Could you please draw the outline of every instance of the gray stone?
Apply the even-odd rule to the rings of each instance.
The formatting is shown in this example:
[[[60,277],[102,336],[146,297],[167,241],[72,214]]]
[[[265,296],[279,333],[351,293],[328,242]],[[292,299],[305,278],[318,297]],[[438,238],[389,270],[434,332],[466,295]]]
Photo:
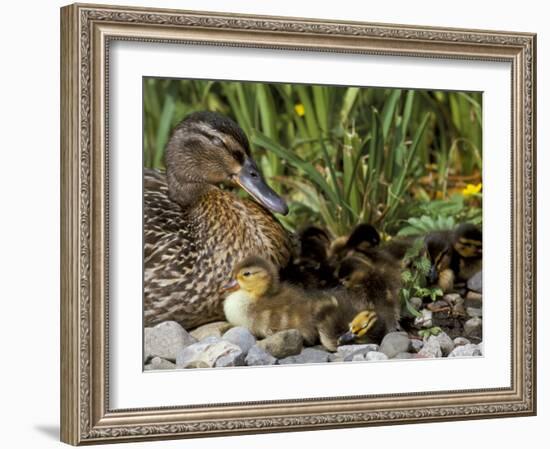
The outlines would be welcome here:
[[[464,304],[466,308],[469,307],[478,308],[482,308],[482,295],[479,293],[471,291],[469,291],[466,295]]]
[[[422,299],[418,297],[412,297],[411,299],[410,297],[409,303],[414,309],[418,310],[422,307],[423,303]]]
[[[471,344],[470,340],[464,337],[456,337],[453,341],[453,342],[456,348],[458,346],[463,346],[469,344]]]
[[[380,348],[380,352],[384,353],[388,358],[392,358],[399,353],[408,351],[410,346],[410,340],[406,332],[392,332],[385,335],[381,343]]]
[[[475,274],[467,281],[467,285],[468,289],[479,293],[482,293],[482,271],[480,271]]]
[[[243,365],[245,357],[241,349],[236,345],[227,341],[222,340],[214,336],[210,336],[199,342],[191,345],[185,348],[177,355],[176,362],[177,368],[207,368],[216,367],[239,366]]]
[[[424,345],[424,342],[421,340],[414,338],[416,339],[410,339],[411,350],[416,353],[417,353],[421,350]]]
[[[329,362],[336,362],[334,363],[344,362],[344,355],[341,353],[337,352],[335,353],[330,353],[329,356]]]
[[[396,359],[401,359],[405,360],[406,359],[410,359],[414,357],[414,355],[410,353],[406,352],[403,352],[398,354],[393,358]]]
[[[481,318],[476,317],[468,320],[464,323],[464,334],[466,337],[481,338],[482,332],[482,322]]]
[[[467,344],[465,345],[457,346],[449,355],[449,357],[466,357],[481,356],[482,352],[478,346],[474,344]]]
[[[454,344],[452,339],[444,332],[440,332],[437,336],[433,336],[439,343],[442,353],[443,356],[448,356],[448,355],[454,348]]]
[[[379,346],[375,344],[357,344],[355,345],[347,345],[341,346],[337,348],[337,354],[342,356],[343,361],[352,361],[356,355],[364,355],[369,352],[374,351],[379,351]]]
[[[428,358],[438,358],[442,357],[442,352],[439,340],[433,335],[424,341],[424,345],[422,349],[418,352],[418,356]]]
[[[232,327],[232,325],[225,321],[219,321],[206,324],[198,327],[189,333],[196,339],[200,341],[210,336],[221,337],[226,331]]]
[[[466,312],[468,316],[473,318],[476,317],[481,318],[482,316],[482,310],[481,308],[467,307]]]
[[[156,370],[173,369],[177,368],[175,364],[165,359],[158,357],[153,357],[153,358],[149,364],[145,365],[145,370]]]
[[[464,300],[459,293],[448,293],[443,296],[443,300],[452,305],[460,304],[464,304]]]
[[[274,365],[277,363],[277,359],[270,354],[266,351],[257,345],[253,345],[249,350],[246,356],[245,361],[246,365],[251,366],[270,365]]]
[[[368,361],[375,361],[388,360],[388,359],[387,355],[381,352],[375,351],[369,351],[366,355],[365,359]]]
[[[312,348],[304,348],[300,354],[292,356],[287,357],[279,360],[279,364],[297,364],[320,363],[325,363],[329,361],[330,354],[326,351],[321,350]]]
[[[230,342],[240,347],[244,354],[246,355],[252,346],[256,345],[256,339],[248,329],[244,327],[235,327],[230,329],[224,333],[222,339]]]
[[[165,321],[151,328],[144,328],[144,354],[145,360],[154,357],[159,357],[171,361],[175,361],[177,354],[186,347],[196,342],[196,339],[191,336],[180,324],[174,321]]]
[[[422,315],[420,317],[416,317],[414,322],[415,326],[423,328],[429,328],[433,327],[433,312],[427,309],[423,309],[421,312]]]
[[[272,335],[257,343],[259,347],[265,350],[275,357],[279,359],[298,354],[302,351],[303,345],[303,339],[299,331],[292,329],[290,330],[281,331]]]

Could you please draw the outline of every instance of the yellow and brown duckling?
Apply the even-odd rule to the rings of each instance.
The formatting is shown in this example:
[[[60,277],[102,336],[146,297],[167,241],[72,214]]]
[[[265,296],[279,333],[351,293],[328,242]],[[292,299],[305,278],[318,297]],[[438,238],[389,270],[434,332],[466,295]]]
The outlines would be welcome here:
[[[270,212],[285,214],[288,210],[284,201],[265,182],[251,155],[248,139],[240,127],[232,120],[220,114],[209,112],[196,112],[184,119],[174,130],[167,146],[165,155],[166,171],[144,170],[144,319],[146,327],[165,320],[176,320],[188,329],[223,317],[223,296],[219,290],[229,276],[235,263],[249,254],[259,254],[273,262],[278,267],[284,267],[292,257],[293,239]],[[240,198],[228,191],[220,188],[222,184],[240,187],[249,193],[255,201]]]
[[[459,267],[458,278],[462,281],[466,281],[482,269],[482,231],[475,225],[468,223],[463,223],[458,226],[454,232],[453,247],[459,256]]]
[[[346,323],[349,328],[339,339],[339,344],[355,342],[372,342],[379,343],[386,333],[399,329],[400,311],[399,295],[400,281],[400,271],[391,265],[380,267],[367,258],[360,255],[354,255],[343,259],[338,272],[338,276],[344,286],[352,295],[352,300],[340,306],[348,309],[344,314],[347,318]]]
[[[465,223],[460,225],[453,231],[437,231],[429,233],[425,238],[425,245],[427,256],[432,264],[428,278],[428,282],[433,285],[438,285],[444,293],[452,291],[456,282],[466,281],[482,268],[482,231],[473,224]]]
[[[235,266],[232,279],[223,289],[228,295],[224,302],[224,310],[226,319],[233,325],[247,327],[257,338],[264,338],[276,332],[284,330],[295,329],[299,331],[307,344],[312,345],[319,341],[330,350],[336,350],[336,341],[333,335],[329,342],[324,331],[327,316],[333,314],[337,307],[337,300],[329,294],[318,291],[307,291],[279,280],[278,271],[272,263],[263,258],[256,256],[249,256]]]

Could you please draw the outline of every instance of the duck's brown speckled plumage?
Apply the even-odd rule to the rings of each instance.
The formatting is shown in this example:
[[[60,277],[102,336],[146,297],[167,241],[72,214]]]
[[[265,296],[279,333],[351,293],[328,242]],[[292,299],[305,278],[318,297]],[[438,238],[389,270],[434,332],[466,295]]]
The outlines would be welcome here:
[[[167,320],[179,321],[185,328],[192,328],[201,324],[223,318],[221,287],[229,279],[234,263],[250,255],[260,255],[270,260],[278,267],[285,266],[291,255],[292,241],[289,235],[268,210],[253,201],[240,199],[234,194],[213,185],[201,188],[201,199],[188,207],[172,199],[165,172],[147,169],[144,173],[144,315],[145,327]]]

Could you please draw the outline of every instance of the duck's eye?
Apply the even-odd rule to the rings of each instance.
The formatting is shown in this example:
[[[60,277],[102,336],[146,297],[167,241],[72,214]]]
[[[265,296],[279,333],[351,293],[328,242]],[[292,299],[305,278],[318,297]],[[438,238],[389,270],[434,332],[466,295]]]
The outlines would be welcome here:
[[[212,144],[216,146],[223,147],[224,145],[224,143],[219,137],[213,136],[211,139]]]
[[[251,272],[247,272],[249,271],[245,272],[244,271],[243,276],[248,277],[251,275]]]

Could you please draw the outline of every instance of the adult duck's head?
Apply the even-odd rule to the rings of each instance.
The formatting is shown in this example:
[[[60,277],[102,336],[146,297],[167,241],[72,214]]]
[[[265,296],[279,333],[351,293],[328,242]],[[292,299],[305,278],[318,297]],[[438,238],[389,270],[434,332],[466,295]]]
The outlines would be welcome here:
[[[289,211],[284,200],[269,187],[251,156],[248,139],[242,129],[232,120],[220,114],[212,112],[196,112],[185,118],[175,129],[167,146],[166,157],[167,178],[171,196],[181,203],[192,204],[209,186],[223,184],[238,185],[246,191],[258,202],[273,212],[285,214]]]

